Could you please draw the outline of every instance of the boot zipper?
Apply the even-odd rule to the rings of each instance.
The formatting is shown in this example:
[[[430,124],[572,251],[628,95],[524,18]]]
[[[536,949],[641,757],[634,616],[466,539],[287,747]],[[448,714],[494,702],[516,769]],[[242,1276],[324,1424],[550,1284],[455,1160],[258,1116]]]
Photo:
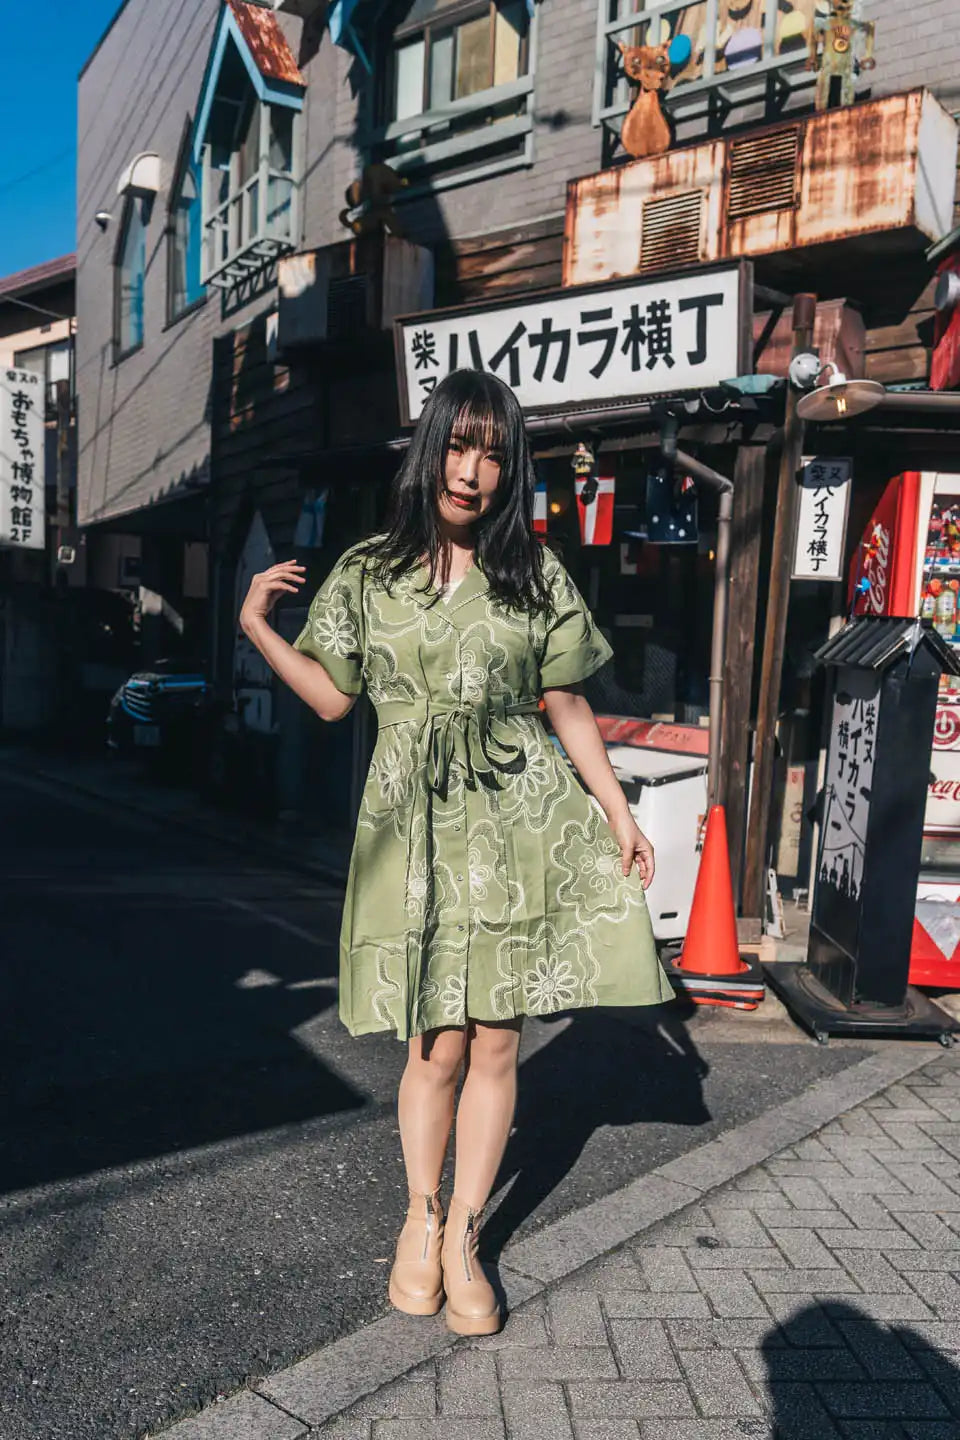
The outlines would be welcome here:
[[[470,1266],[470,1259],[468,1251],[469,1239],[474,1233],[474,1213],[469,1211],[461,1246],[464,1277],[467,1282],[472,1282],[473,1278]]]
[[[421,1258],[422,1262],[427,1262],[433,1216],[433,1213],[430,1201],[428,1198],[425,1202],[426,1206],[425,1227],[423,1248]]]

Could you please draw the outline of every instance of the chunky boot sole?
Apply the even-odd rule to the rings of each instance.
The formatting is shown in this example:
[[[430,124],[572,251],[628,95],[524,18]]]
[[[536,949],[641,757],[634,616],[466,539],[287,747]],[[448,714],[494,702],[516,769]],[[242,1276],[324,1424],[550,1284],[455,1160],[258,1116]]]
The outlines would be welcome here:
[[[434,1296],[420,1297],[408,1296],[395,1282],[391,1275],[388,1290],[389,1298],[391,1303],[398,1311],[413,1316],[431,1316],[437,1314],[443,1306],[444,1300],[444,1291],[439,1291]]]
[[[451,1310],[448,1302],[445,1313],[445,1320],[448,1329],[457,1335],[466,1336],[481,1336],[497,1333],[501,1327],[501,1317],[499,1308],[490,1316],[481,1317],[460,1315]]]

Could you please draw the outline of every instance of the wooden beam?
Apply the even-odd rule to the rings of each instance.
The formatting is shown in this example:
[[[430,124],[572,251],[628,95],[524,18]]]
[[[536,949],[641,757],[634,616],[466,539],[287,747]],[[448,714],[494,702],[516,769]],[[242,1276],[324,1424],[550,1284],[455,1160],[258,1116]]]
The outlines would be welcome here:
[[[739,896],[743,862],[749,762],[751,707],[757,612],[758,582],[766,457],[765,448],[743,444],[738,450],[734,472],[734,488],[723,692],[724,696],[719,801],[725,806],[731,867],[735,897]]]
[[[798,391],[788,385],[779,469],[777,497],[767,602],[754,753],[753,783],[751,789],[742,892],[743,915],[762,918],[764,911],[765,878],[774,765],[774,750],[799,499],[797,478],[802,455],[804,425],[797,413]],[[816,312],[816,296],[809,294],[795,295],[793,314],[793,355],[810,350]]]

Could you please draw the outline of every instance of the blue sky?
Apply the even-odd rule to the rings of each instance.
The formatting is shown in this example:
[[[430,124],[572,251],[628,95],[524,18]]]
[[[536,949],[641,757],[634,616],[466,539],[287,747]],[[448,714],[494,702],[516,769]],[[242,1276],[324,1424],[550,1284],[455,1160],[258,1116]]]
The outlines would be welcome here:
[[[77,75],[119,6],[119,0],[33,0],[18,10],[15,28],[21,43],[11,43],[11,26],[6,27],[6,42],[0,48],[0,218],[0,277],[75,250],[75,172]]]

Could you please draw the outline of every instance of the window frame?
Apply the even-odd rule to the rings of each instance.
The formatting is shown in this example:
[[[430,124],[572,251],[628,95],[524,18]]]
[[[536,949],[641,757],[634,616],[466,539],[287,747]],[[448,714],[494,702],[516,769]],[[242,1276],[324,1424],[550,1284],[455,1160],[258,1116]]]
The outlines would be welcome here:
[[[166,270],[166,328],[172,327],[207,303],[207,288],[199,277],[202,270],[203,233],[203,209],[202,178],[193,162],[192,153],[192,120],[189,116],[184,125],[168,199],[166,227],[165,227],[167,255]],[[192,175],[196,191],[196,202],[199,212],[198,226],[199,232],[198,281],[201,293],[179,309],[175,309],[175,276],[177,239],[177,218],[183,185],[188,172]]]
[[[400,22],[380,33],[375,48],[375,82],[368,88],[365,122],[358,142],[368,157],[383,160],[409,181],[409,188],[396,197],[397,204],[529,165],[534,161],[533,101],[535,92],[539,6],[528,19],[521,40],[521,61],[526,70],[515,79],[398,120],[390,120],[397,45],[423,35],[427,49],[430,29],[442,32],[487,13],[492,17],[499,7],[495,0],[461,0],[420,21]],[[459,120],[476,112],[479,118],[512,101],[517,103],[518,115],[444,137],[442,132]],[[517,152],[484,161],[483,153],[514,140]],[[430,78],[429,54],[425,52],[423,98],[427,101]],[[448,161],[463,166],[450,174],[439,169]],[[400,141],[422,137],[424,144],[402,147]],[[495,45],[495,25],[491,23],[491,64]],[[430,130],[441,132],[436,140],[429,137]]]
[[[117,238],[113,263],[114,276],[113,299],[113,363],[118,364],[144,347],[146,330],[145,297],[147,265],[147,237],[152,209],[151,200],[141,194],[132,192],[127,194]],[[123,261],[133,216],[139,206],[139,223],[142,229],[143,259],[139,336],[133,344],[123,347],[121,328],[122,273]]]
[[[201,285],[225,290],[260,271],[274,259],[298,246],[300,227],[300,197],[303,180],[301,112],[293,107],[262,99],[251,85],[250,100],[258,121],[257,164],[246,181],[241,178],[240,165],[249,109],[238,105],[237,118],[226,167],[213,165],[211,142],[204,140],[201,154]],[[272,110],[282,111],[291,118],[290,170],[282,170],[270,163]],[[289,222],[287,235],[272,232],[267,211],[271,181],[289,186]],[[217,198],[224,173],[228,176],[225,194]],[[225,257],[221,250],[225,234],[227,245]],[[251,220],[255,208],[256,224]]]
[[[74,408],[76,399],[75,381],[76,381],[74,336],[71,334],[30,346],[14,352],[13,363],[16,368],[30,369],[29,357],[39,352],[43,354],[43,379],[45,399],[45,412],[47,420],[56,416],[56,397],[51,388],[59,382],[50,380],[50,352],[65,347],[68,358],[68,379],[71,414]]]

